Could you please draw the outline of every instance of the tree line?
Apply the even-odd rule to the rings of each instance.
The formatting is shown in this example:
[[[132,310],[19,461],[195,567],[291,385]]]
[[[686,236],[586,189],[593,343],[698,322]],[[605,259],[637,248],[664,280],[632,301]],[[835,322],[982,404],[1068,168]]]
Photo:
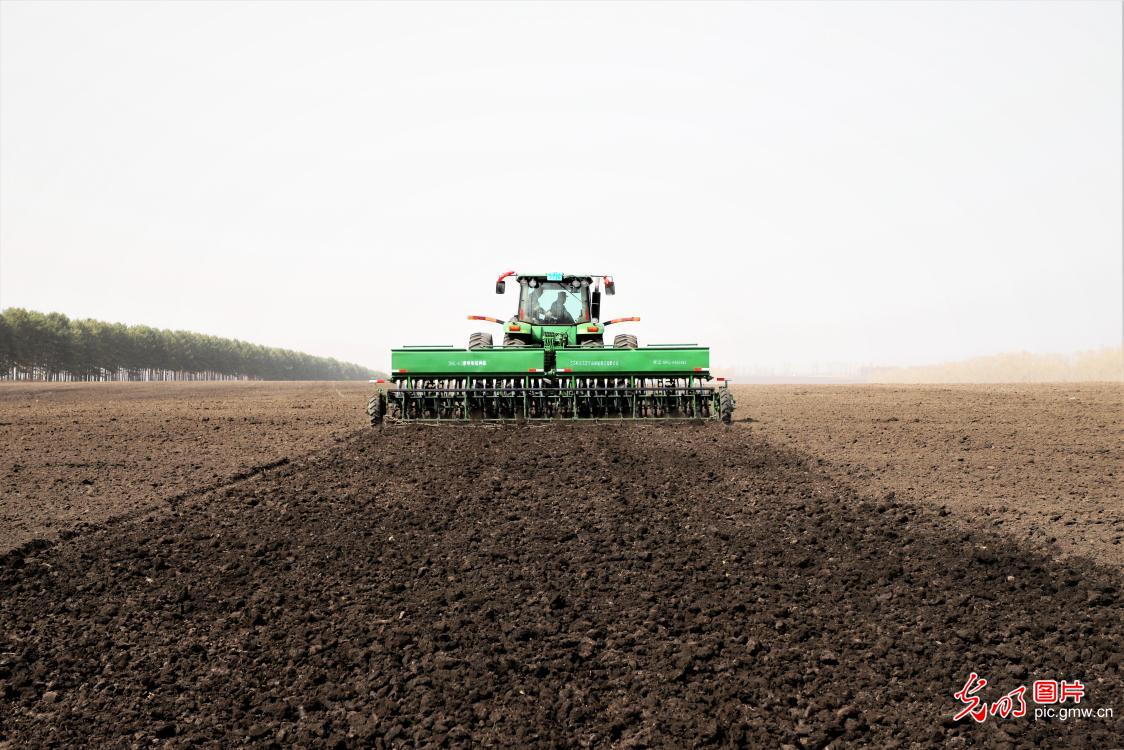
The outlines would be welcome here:
[[[359,365],[289,350],[268,347],[237,340],[184,331],[161,330],[145,326],[131,326],[88,319],[71,319],[60,313],[43,313],[17,308],[9,308],[0,312],[0,379],[65,381],[136,380],[350,380],[367,379],[376,375],[373,370]]]

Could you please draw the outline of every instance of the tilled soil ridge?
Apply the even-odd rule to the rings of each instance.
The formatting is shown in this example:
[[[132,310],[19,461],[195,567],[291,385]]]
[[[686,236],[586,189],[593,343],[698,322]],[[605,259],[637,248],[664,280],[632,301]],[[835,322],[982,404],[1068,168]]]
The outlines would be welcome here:
[[[1085,681],[1085,705],[1124,710],[1121,663],[1124,623],[1117,573],[1077,560],[1056,562],[990,532],[966,532],[920,506],[866,501],[818,474],[809,460],[756,439],[748,429],[712,425],[559,425],[530,427],[403,428],[364,432],[314,458],[295,461],[208,496],[187,499],[167,517],[112,526],[52,547],[29,547],[0,558],[0,741],[15,746],[381,747],[407,745],[599,746],[794,745],[1112,747],[1124,733],[1121,718],[1053,722],[990,718],[982,725],[954,723],[955,693],[973,670],[989,678],[988,701],[1037,677]]]

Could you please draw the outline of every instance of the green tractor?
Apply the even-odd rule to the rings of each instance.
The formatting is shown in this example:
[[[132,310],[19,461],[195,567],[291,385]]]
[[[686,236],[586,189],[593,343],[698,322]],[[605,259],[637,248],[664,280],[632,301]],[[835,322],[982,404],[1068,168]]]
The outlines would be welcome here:
[[[381,389],[370,398],[367,409],[372,425],[393,422],[442,422],[573,419],[718,419],[729,424],[736,403],[725,379],[716,377],[717,386],[710,385],[709,349],[691,344],[673,344],[639,347],[635,334],[615,334],[611,346],[606,346],[606,327],[639,320],[638,316],[601,321],[602,284],[606,295],[615,295],[615,283],[610,275],[526,274],[506,273],[497,278],[496,294],[504,294],[509,276],[519,285],[518,310],[509,320],[473,315],[469,319],[494,323],[503,329],[499,347],[490,332],[471,333],[466,350],[447,346],[408,346],[392,350],[390,380],[394,387]]]

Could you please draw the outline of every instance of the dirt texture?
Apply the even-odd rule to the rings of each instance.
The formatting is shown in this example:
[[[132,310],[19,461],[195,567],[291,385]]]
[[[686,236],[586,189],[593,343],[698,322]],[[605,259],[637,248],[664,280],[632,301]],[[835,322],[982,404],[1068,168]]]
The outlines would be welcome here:
[[[30,544],[0,558],[0,742],[12,747],[301,747],[493,746],[686,747],[1113,747],[1124,737],[1123,620],[1119,572],[1078,558],[1057,560],[994,528],[963,529],[959,520],[920,503],[864,496],[838,481],[812,458],[763,438],[752,422],[735,425],[550,425],[530,427],[403,427],[361,431],[330,447],[213,492],[185,496],[163,514],[91,529],[58,545]],[[1118,717],[1047,721],[989,718],[982,724],[951,721],[961,704],[952,697],[973,670],[989,678],[986,701],[1039,677],[1085,681],[1084,706],[1115,708]]]
[[[573,424],[363,429],[366,384],[174,384],[0,385],[0,514],[0,747],[393,747],[406,746],[1117,747],[1124,736],[1124,611],[1120,565],[1120,389],[1114,386],[860,387],[739,387],[737,424]],[[1037,678],[1084,681],[1083,707],[1115,709],[1116,718],[951,720],[962,704],[953,697],[974,670],[991,682],[980,696],[989,703]]]
[[[817,459],[818,466],[838,480],[874,497],[890,496],[946,509],[971,526],[990,526],[1050,547],[1056,555],[1084,555],[1106,564],[1124,568],[1124,383],[1083,383],[1046,385],[838,386],[735,386],[739,418],[753,418],[752,429],[772,443],[789,446]]]
[[[0,553],[36,538],[54,539],[58,534],[120,516],[141,514],[165,508],[168,501],[182,494],[220,485],[265,466],[298,456],[364,425],[362,410],[355,407],[369,388],[366,383],[272,383],[248,382],[154,383],[8,383],[0,383],[0,518]]]

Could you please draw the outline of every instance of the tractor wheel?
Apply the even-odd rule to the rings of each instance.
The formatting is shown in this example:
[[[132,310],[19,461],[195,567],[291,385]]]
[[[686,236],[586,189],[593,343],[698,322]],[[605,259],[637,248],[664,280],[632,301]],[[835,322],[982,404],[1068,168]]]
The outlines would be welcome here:
[[[370,398],[367,404],[367,412],[369,416],[371,425],[375,427],[379,426],[383,421],[386,410],[386,405],[385,396],[381,393],[377,393]]]
[[[597,338],[586,339],[579,344],[581,348],[604,348],[604,342],[602,337],[595,337]]]
[[[616,349],[636,349],[638,346],[638,341],[636,336],[631,334],[618,334],[614,339],[613,347]]]
[[[509,334],[505,333],[503,341],[503,346],[512,348],[525,347],[527,346],[527,342],[520,338],[512,336]]]
[[[732,420],[732,416],[735,405],[735,400],[732,393],[727,388],[723,388],[719,394],[719,412],[722,423],[729,424]]]
[[[468,350],[475,350],[489,348],[493,348],[493,339],[490,333],[477,332],[470,335],[468,345]]]

